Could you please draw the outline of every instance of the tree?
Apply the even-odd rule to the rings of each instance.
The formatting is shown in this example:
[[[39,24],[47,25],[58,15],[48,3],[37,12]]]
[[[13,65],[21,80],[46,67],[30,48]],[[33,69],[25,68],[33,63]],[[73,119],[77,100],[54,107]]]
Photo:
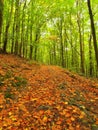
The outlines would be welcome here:
[[[3,52],[6,53],[7,46],[8,38],[8,33],[11,21],[11,19],[13,11],[13,7],[14,1],[12,0],[11,5],[11,9],[9,13],[9,15],[7,21],[5,32],[4,42],[3,47]]]
[[[1,33],[2,27],[3,15],[3,8],[4,4],[3,6],[3,0],[0,0],[0,45],[1,43]]]
[[[92,12],[90,0],[87,0],[87,2],[89,13],[91,25],[92,34],[93,38],[93,42],[95,53],[96,60],[97,64],[97,70],[98,68],[98,48],[96,36],[96,32],[94,22],[93,13]]]
[[[92,60],[93,62],[92,55],[92,42],[91,44],[92,38],[92,34],[90,34],[89,41],[89,72],[90,76],[93,76],[93,63]]]
[[[21,20],[22,18],[21,23],[21,40],[19,48],[19,55],[25,57],[25,35],[24,37],[25,33],[25,18],[26,20],[25,16],[25,12],[27,0],[25,0],[23,5],[22,12],[22,16]]]
[[[15,41],[15,45],[14,52],[17,56],[19,53],[19,38],[20,34],[19,36],[20,30],[20,18],[19,20],[20,16],[20,7],[19,0],[16,0],[16,3],[15,8],[16,6],[15,15],[16,18],[15,21],[16,19],[15,23],[16,21],[15,27],[16,35],[15,39],[16,37]]]
[[[79,33],[79,38],[80,48],[80,52],[81,66],[81,72],[84,73],[85,73],[84,60],[84,49],[83,40],[82,31],[81,20],[82,20],[81,16],[81,12],[82,10],[81,9],[77,11],[77,21]],[[76,2],[77,6],[78,9],[78,6],[81,6],[78,4],[82,4],[78,2],[80,1],[77,0],[77,4]]]

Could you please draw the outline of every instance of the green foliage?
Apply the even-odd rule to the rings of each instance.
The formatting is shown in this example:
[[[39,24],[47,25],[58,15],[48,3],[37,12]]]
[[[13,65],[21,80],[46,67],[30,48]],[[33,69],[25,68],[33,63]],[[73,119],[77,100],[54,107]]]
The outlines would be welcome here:
[[[13,75],[12,71],[10,70],[8,71],[7,71],[4,77],[6,79],[11,78]]]
[[[6,80],[10,79],[13,75],[13,73],[11,71],[7,71],[5,75],[0,75],[0,86],[3,86],[5,84]]]
[[[27,83],[27,80],[24,78],[20,76],[17,76],[13,78],[15,79],[11,81],[12,86],[18,89],[22,87],[26,87]]]
[[[0,76],[0,86],[3,86],[4,84],[4,78],[1,74]]]
[[[98,125],[94,124],[91,126],[91,129],[93,130],[97,130],[98,129]]]
[[[5,97],[9,97],[12,96],[10,92],[10,88],[11,86],[16,88],[17,89],[21,90],[19,89],[26,87],[27,83],[27,80],[21,76],[16,76],[14,77],[12,72],[11,71],[7,71],[5,75],[0,75],[0,86],[3,86],[7,84],[8,89],[7,90],[5,94]]]
[[[4,97],[7,98],[14,99],[14,94],[11,94],[11,92],[7,91],[4,93]]]
[[[7,98],[14,99],[14,95],[11,91],[11,88],[9,86],[6,91],[4,93],[5,100]]]

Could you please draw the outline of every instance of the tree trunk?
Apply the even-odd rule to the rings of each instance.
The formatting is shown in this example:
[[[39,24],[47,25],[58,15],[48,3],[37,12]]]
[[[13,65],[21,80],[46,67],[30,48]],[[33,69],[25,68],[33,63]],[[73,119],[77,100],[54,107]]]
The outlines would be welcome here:
[[[12,32],[12,37],[11,50],[12,55],[14,53],[14,49],[15,39],[15,17],[14,15],[14,20]]]
[[[32,22],[31,22],[31,26],[30,26],[30,53],[29,54],[29,58],[32,59],[32,54],[33,54],[33,40],[32,40],[32,31],[34,31],[32,30]],[[32,21],[32,20],[31,20]]]
[[[5,37],[3,47],[3,52],[6,53],[7,44],[8,38],[8,32],[9,28],[9,24],[8,22],[6,26]]]
[[[34,60],[36,61],[37,60],[37,56],[38,44],[40,37],[40,29],[37,29],[36,32],[35,40],[35,44],[34,48],[35,46],[34,55]]]
[[[92,44],[91,43],[92,35],[90,35],[89,42],[89,72],[90,76],[93,76],[93,69],[92,56]]]
[[[61,63],[62,67],[66,66],[64,64],[64,49],[63,38],[62,34],[63,36],[62,31],[63,31],[62,28],[63,24],[62,26],[63,21],[62,20],[62,16],[58,24],[59,29],[59,33],[60,43],[61,53],[60,51],[61,59]]]
[[[2,26],[3,14],[3,0],[0,0],[0,35],[1,33]]]
[[[21,40],[19,50],[19,55],[23,57],[24,57],[25,49],[25,42],[24,37],[25,39],[24,33],[25,35],[25,27],[24,29],[25,25],[24,22],[25,24],[25,14],[26,2],[28,1],[25,1],[22,9],[22,17],[21,30]]]
[[[91,23],[91,27],[93,39],[94,48],[95,54],[97,65],[97,70],[98,68],[98,48],[97,44],[96,33],[94,23],[93,15],[91,7],[90,0],[87,0],[87,2],[89,13]]]
[[[15,30],[16,28],[16,35],[15,46],[14,50],[15,48],[14,52],[17,56],[18,55],[19,47],[19,38],[20,34],[19,36],[20,29],[20,25],[19,16],[20,11],[19,13],[19,0],[16,0],[16,11],[15,9],[16,15],[16,25]]]
[[[4,4],[3,6],[3,0],[0,0],[0,47],[1,45],[1,34],[2,28],[3,16],[3,8]]]
[[[13,11],[13,0],[12,0],[11,9],[9,16],[9,18],[6,26],[5,35],[4,43],[3,48],[3,52],[6,53],[7,44],[8,38],[8,33],[10,25],[12,15]]]
[[[81,12],[80,11],[82,10],[78,10],[77,15],[77,22],[79,31],[79,35],[80,49],[80,56],[81,62],[80,60],[81,64],[81,71],[84,75],[85,73],[84,60],[84,50],[83,41],[84,43],[83,38],[81,28],[81,18],[80,14]],[[78,0],[77,2],[77,8],[79,5]]]
[[[30,20],[28,15],[27,22],[27,24],[26,22],[27,26],[25,33],[25,37],[26,35],[25,40],[25,58],[28,58],[28,46],[29,36],[29,32],[28,34],[29,30],[29,26],[28,28],[29,24],[29,22]]]

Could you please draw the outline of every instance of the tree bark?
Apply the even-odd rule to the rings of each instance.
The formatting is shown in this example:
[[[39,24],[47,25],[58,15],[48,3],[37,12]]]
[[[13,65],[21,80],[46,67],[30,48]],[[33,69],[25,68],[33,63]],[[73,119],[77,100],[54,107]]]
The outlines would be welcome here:
[[[6,26],[5,35],[4,43],[3,48],[4,53],[6,53],[7,44],[8,38],[8,33],[10,25],[12,15],[13,11],[13,0],[12,0],[11,9],[9,16],[9,18]]]
[[[93,76],[93,68],[92,55],[92,46],[91,42],[92,38],[92,35],[90,33],[89,44],[89,72],[90,76]]]
[[[3,0],[0,0],[0,35],[1,33],[2,26],[3,16]]]
[[[60,45],[61,51],[60,53],[61,57],[61,63],[62,67],[65,67],[64,62],[64,49],[63,36],[62,32],[63,30],[62,25],[63,27],[62,23],[63,25],[63,18],[61,16],[61,20],[60,18],[58,25],[59,31]]]
[[[0,0],[0,47],[1,45],[1,34],[2,28],[3,16],[3,8],[4,4],[3,6],[3,0]]]
[[[15,21],[16,19],[16,27],[15,25],[16,35],[15,46],[14,50],[15,49],[14,51],[15,55],[18,55],[19,51],[19,38],[20,34],[19,36],[20,30],[20,21],[19,20],[20,14],[19,10],[20,11],[19,7],[20,9],[19,4],[19,0],[16,0],[16,10],[15,11],[16,17]]]
[[[79,33],[79,37],[80,47],[80,56],[81,62],[80,60],[81,64],[81,71],[84,75],[85,74],[85,70],[84,61],[84,50],[83,41],[84,43],[82,33],[83,33],[81,27],[81,15],[80,17],[81,12],[80,11],[82,10],[78,10],[77,15],[77,21]],[[79,4],[77,0],[77,7],[78,7],[80,3]]]
[[[90,0],[87,0],[88,9],[90,18],[91,26],[92,34],[93,38],[93,42],[95,54],[97,65],[97,70],[98,68],[98,47],[97,43],[96,34],[94,22],[93,13],[92,12]]]

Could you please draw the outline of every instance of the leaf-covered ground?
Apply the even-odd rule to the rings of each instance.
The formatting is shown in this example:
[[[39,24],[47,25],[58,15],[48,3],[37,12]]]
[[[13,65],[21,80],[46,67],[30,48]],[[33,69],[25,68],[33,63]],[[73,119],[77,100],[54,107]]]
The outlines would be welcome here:
[[[15,56],[11,55],[0,55],[0,130],[98,130],[98,82],[92,81],[73,73],[69,72],[69,71],[56,66],[52,66],[40,65],[37,63],[31,62]]]

